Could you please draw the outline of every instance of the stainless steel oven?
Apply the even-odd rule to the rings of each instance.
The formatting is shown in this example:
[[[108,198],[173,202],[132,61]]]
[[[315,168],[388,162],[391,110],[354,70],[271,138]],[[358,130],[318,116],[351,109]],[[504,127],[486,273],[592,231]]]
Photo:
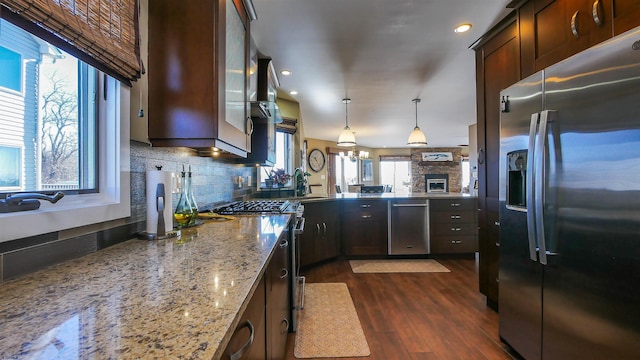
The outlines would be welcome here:
[[[304,231],[305,220],[303,216],[304,214],[304,206],[297,201],[279,200],[253,200],[249,201],[236,201],[213,209],[214,212],[224,215],[253,215],[276,214],[291,214],[295,216],[289,224],[289,273],[294,275],[290,277],[289,294],[290,292],[289,306],[291,310],[290,316],[291,322],[289,331],[296,331],[298,322],[299,312],[303,309],[305,277],[300,275],[299,267],[300,261],[300,253],[298,242],[300,236]]]
[[[298,318],[304,305],[304,299],[305,277],[300,275],[300,250],[298,242],[302,233],[304,232],[305,220],[304,215],[304,205],[298,205],[296,213],[295,227],[292,232],[291,247],[291,263],[293,271],[293,275],[291,278],[291,330],[293,332],[297,331]]]

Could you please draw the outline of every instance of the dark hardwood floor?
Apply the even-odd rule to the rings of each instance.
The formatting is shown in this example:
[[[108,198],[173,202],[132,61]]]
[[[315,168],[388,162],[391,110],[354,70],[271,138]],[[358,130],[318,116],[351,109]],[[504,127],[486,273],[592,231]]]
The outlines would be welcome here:
[[[479,293],[476,260],[471,258],[456,258],[436,259],[449,269],[450,273],[353,274],[347,260],[336,260],[301,271],[308,282],[343,282],[347,284],[371,351],[370,360],[411,359],[441,360],[446,359],[513,359],[516,355],[510,355],[508,347],[498,339],[498,314],[485,305],[485,297]],[[294,359],[294,334],[290,334],[287,346],[286,359]]]

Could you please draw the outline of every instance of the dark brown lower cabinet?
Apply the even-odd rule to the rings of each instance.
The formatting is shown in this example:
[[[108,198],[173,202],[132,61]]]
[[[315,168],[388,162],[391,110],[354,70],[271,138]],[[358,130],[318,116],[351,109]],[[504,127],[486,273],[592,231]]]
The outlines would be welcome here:
[[[285,354],[290,323],[289,304],[290,295],[289,284],[291,273],[289,257],[290,248],[288,231],[284,231],[279,238],[270,261],[264,274],[260,279],[257,287],[245,310],[235,331],[223,354],[222,359],[263,360],[276,360],[285,358]]]
[[[339,201],[314,201],[305,203],[304,202],[305,232],[299,237],[297,245],[300,250],[300,266],[305,266],[336,257],[340,255],[340,220],[341,210]]]
[[[284,359],[285,353],[290,322],[289,305],[289,283],[291,274],[289,263],[289,253],[290,247],[287,231],[280,238],[266,272],[266,294],[266,304],[267,342],[267,359]]]
[[[223,359],[238,358],[237,355],[241,355],[238,359],[247,360],[262,360],[266,359],[266,330],[265,323],[266,319],[265,312],[266,282],[263,276],[240,320],[239,324],[234,333],[222,356]]]
[[[386,255],[388,252],[387,233],[388,229],[387,206],[387,201],[379,200],[343,200],[343,206],[342,229],[342,238],[344,246],[344,255],[349,256]]]
[[[475,198],[460,198],[456,199],[429,199],[430,213],[430,246],[431,254],[473,253],[477,251],[477,230],[476,211],[477,207]]]

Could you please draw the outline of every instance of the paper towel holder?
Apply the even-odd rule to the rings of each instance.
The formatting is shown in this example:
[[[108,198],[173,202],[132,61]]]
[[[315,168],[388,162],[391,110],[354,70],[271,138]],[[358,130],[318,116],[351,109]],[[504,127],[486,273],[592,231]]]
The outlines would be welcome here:
[[[150,240],[160,240],[169,238],[180,237],[181,235],[181,230],[176,230],[164,231],[164,216],[158,216],[158,222],[157,224],[158,228],[156,233],[152,233],[145,231],[139,233],[138,236],[139,239]],[[156,197],[156,209],[160,212],[165,212],[165,199],[166,195],[165,190],[165,184],[161,183],[157,184]],[[155,168],[159,171],[163,170],[161,165],[155,165]],[[162,230],[158,230],[161,225],[163,228]]]

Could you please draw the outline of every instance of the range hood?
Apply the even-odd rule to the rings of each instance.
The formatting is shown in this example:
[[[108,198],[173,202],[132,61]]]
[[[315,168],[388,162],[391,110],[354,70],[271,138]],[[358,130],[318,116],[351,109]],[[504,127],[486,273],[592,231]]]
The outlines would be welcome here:
[[[266,119],[272,116],[268,108],[268,103],[267,103],[263,101],[253,101],[255,102],[251,102],[251,117],[255,119],[255,118],[260,119]]]
[[[278,82],[277,75],[271,59],[258,57],[257,64],[257,78],[256,101],[251,101],[251,115],[253,122],[253,132],[251,136],[251,152],[247,155],[246,159],[240,159],[239,162],[254,165],[273,166],[276,160],[276,129],[275,124],[283,121],[276,103]]]

